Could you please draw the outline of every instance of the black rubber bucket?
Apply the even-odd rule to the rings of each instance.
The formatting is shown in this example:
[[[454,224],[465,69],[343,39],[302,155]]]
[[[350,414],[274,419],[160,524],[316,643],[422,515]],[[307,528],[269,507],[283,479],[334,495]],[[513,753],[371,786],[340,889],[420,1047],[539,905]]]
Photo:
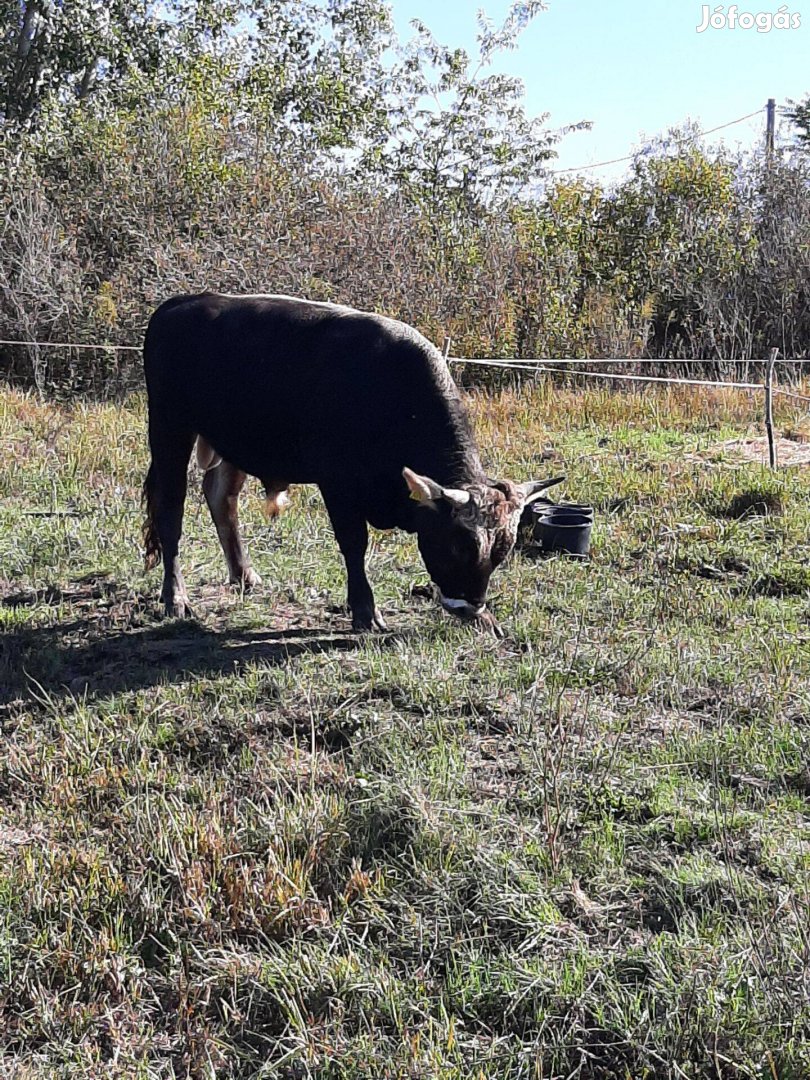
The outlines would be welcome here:
[[[568,514],[585,516],[593,520],[594,514],[594,508],[588,504],[572,503],[563,503],[555,504],[551,503],[542,508],[548,511],[552,511],[557,515]]]
[[[531,530],[533,533],[539,514],[543,513],[556,504],[544,497],[542,497],[524,507],[522,512],[519,526],[521,530]]]
[[[571,505],[567,506],[563,505],[547,505],[539,507],[535,515],[534,536],[544,552],[562,552],[582,557],[589,554],[594,516],[592,507]]]

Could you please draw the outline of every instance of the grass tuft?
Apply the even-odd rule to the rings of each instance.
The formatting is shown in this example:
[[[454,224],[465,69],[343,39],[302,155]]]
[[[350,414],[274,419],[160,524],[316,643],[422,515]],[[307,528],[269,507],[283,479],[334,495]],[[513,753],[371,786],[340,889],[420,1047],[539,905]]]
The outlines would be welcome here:
[[[734,493],[729,499],[708,499],[706,507],[714,516],[737,520],[753,517],[780,515],[784,509],[784,495],[781,491],[764,483],[758,486]]]

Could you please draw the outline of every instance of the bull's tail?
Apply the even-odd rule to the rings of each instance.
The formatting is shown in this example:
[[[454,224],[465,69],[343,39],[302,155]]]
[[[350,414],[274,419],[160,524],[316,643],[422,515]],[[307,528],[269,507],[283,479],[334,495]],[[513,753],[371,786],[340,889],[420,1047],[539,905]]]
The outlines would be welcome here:
[[[151,462],[143,487],[142,501],[146,514],[142,532],[145,549],[145,566],[147,570],[152,569],[160,563],[162,556],[162,548],[155,521],[156,501],[156,470],[154,462]]]

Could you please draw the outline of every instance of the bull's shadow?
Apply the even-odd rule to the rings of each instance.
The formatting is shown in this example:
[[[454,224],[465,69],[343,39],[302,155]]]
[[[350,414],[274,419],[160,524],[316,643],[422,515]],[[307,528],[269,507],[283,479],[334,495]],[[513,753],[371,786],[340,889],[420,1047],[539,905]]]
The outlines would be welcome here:
[[[241,629],[211,629],[197,620],[158,622],[154,605],[144,604],[145,625],[103,630],[89,611],[52,626],[40,627],[23,625],[0,636],[0,705],[46,693],[51,698],[87,695],[109,695],[192,678],[236,673],[252,662],[279,667],[300,654],[355,650],[360,644],[359,635],[325,627],[294,627],[261,631]],[[18,606],[27,602],[25,593],[0,600],[4,606]],[[395,635],[380,635],[379,640],[387,640]]]

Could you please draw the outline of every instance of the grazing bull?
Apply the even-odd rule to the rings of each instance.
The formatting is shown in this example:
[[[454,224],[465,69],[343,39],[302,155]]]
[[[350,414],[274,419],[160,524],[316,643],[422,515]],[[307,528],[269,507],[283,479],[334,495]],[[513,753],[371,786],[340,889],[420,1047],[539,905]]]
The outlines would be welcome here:
[[[336,305],[272,295],[237,296],[206,293],[168,299],[152,316],[146,333],[144,356],[149,408],[149,439],[152,457],[143,492],[148,514],[144,531],[148,567],[165,559],[162,599],[169,614],[182,617],[190,608],[178,558],[189,459],[196,440],[198,461],[205,470],[203,490],[226,557],[231,581],[249,588],[260,580],[251,566],[239,532],[237,498],[248,473],[263,482],[271,514],[280,512],[289,484],[318,484],[347,568],[349,604],[355,630],[385,629],[364,569],[369,524],[378,529],[400,528],[417,534],[419,550],[447,611],[498,632],[497,624],[484,605],[490,576],[514,545],[522,508],[558,480],[517,484],[487,480],[458,391],[438,350],[412,328],[394,320]]]

